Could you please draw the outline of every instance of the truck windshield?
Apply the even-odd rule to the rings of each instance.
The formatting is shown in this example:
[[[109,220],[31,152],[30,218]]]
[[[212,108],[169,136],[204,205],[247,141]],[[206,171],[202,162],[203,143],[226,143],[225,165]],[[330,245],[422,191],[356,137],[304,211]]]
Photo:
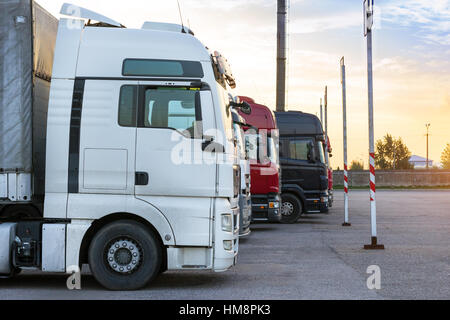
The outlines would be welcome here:
[[[322,141],[319,141],[318,144],[319,156],[321,163],[325,164],[325,155],[324,151],[325,147]]]
[[[233,124],[233,127],[235,135],[237,142],[240,159],[244,160],[247,158],[246,147],[244,143],[244,134],[243,130],[240,125],[237,124]]]
[[[279,157],[275,139],[265,134],[251,134],[247,133],[245,136],[245,143],[248,156],[250,160],[253,160],[259,163],[265,164],[269,161],[273,163],[278,163],[278,157]]]
[[[279,156],[278,151],[275,140],[273,137],[268,137],[268,155],[272,163],[278,164],[279,162]]]
[[[258,135],[256,134],[245,134],[245,145],[248,156],[250,160],[258,161]]]

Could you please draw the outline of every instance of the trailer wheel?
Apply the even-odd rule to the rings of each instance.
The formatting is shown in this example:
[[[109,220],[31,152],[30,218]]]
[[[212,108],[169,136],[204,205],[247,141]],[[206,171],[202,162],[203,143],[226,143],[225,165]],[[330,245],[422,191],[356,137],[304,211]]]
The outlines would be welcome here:
[[[300,200],[295,196],[291,194],[287,193],[281,195],[282,200],[281,209],[281,223],[291,224],[296,222],[299,218],[303,210],[302,209],[302,205]]]
[[[136,290],[145,286],[157,276],[161,268],[162,260],[162,252],[160,244],[153,232],[141,224],[132,220],[124,220],[111,223],[102,228],[94,237],[90,245],[88,255],[89,264],[91,271],[98,282],[106,288],[112,290]]]

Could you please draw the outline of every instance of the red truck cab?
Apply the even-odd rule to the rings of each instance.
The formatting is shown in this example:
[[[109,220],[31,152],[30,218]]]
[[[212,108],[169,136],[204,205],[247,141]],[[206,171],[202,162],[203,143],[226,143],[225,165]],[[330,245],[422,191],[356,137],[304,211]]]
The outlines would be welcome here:
[[[246,114],[239,111],[240,114],[251,127],[246,127],[246,143],[249,155],[250,161],[252,212],[252,221],[270,221],[277,222],[281,220],[280,205],[281,205],[280,188],[280,176],[281,172],[279,162],[278,132],[276,123],[273,112],[266,106],[258,104],[252,99],[248,97],[240,96],[240,100],[249,103],[252,109],[251,114]]]

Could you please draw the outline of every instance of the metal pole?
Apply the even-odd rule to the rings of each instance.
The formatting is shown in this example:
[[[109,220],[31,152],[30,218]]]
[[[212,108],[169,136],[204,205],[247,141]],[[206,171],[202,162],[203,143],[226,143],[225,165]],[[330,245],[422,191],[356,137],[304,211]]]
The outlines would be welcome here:
[[[324,107],[325,129],[324,127],[325,133],[325,144],[326,146],[325,157],[327,169],[329,168],[329,164],[328,145],[328,107],[327,90],[327,86],[325,86],[325,94],[324,98],[325,102]]]
[[[347,150],[347,121],[346,98],[346,83],[345,64],[343,56],[340,62],[341,68],[341,78],[342,90],[343,112],[343,143],[344,153],[343,151],[344,157],[344,221],[343,226],[352,226],[349,222],[348,199],[348,173]]]
[[[395,144],[394,142],[393,151],[393,170],[397,169],[396,168],[396,151]]]
[[[429,167],[429,132],[430,124],[426,124],[427,131],[426,138],[426,168],[428,171]]]
[[[328,121],[327,110],[328,106],[327,91],[327,86],[325,86],[325,97],[324,95],[325,102],[324,106],[325,122],[325,131],[326,139],[328,139]]]
[[[375,168],[374,131],[373,101],[373,80],[372,57],[372,25],[367,25],[367,58],[368,80],[368,102],[369,124],[369,151],[370,155],[369,159],[370,169],[370,201],[371,223],[371,244],[363,246],[366,249],[384,249],[384,246],[377,243],[376,207]],[[366,6],[367,1],[371,2],[372,6],[369,4],[365,19],[369,17],[372,18],[373,14],[373,0],[365,0],[364,5]]]
[[[276,110],[283,113],[286,109],[286,75],[287,53],[287,12],[288,8],[287,1],[289,0],[278,0],[277,11],[277,62],[276,105]]]
[[[322,97],[320,100],[320,120],[323,127],[323,112]]]

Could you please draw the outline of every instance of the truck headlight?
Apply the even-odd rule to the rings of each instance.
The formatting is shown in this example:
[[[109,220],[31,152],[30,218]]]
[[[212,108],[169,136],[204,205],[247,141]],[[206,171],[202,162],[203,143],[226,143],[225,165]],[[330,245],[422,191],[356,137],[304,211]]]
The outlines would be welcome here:
[[[230,214],[222,214],[221,225],[222,223],[222,230],[228,232],[232,232],[233,220],[232,215]]]
[[[274,202],[269,202],[269,208],[273,209],[274,208],[278,209],[280,204],[279,203],[278,201]]]
[[[233,242],[230,240],[224,240],[223,242],[224,250],[229,251],[231,251],[233,248]]]

